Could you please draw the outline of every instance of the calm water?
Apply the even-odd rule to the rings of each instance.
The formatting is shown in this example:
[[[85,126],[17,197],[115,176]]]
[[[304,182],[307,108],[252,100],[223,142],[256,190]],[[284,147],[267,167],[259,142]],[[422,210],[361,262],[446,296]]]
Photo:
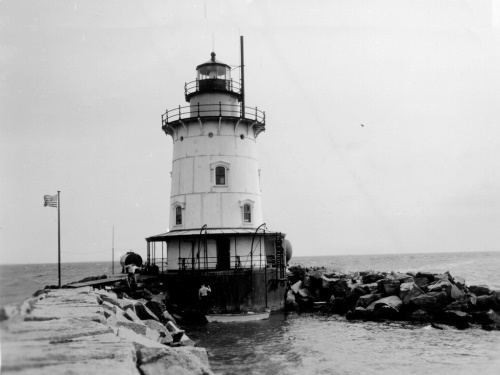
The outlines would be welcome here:
[[[292,374],[381,374],[388,375],[437,373],[442,374],[498,374],[500,367],[500,332],[489,332],[478,329],[460,331],[453,329],[441,331],[429,327],[394,323],[348,322],[343,317],[322,315],[273,313],[269,320],[258,322],[221,324],[217,323],[187,327],[189,336],[201,346],[207,348],[212,369],[217,374],[267,374],[271,375]],[[500,289],[500,252],[492,253],[415,254],[397,255],[305,257],[294,258],[291,263],[306,266],[323,266],[334,270],[420,271],[445,272],[464,277],[468,284],[485,284],[494,289]],[[57,284],[57,264],[29,265],[0,266],[0,305],[21,300],[48,284]],[[110,263],[74,263],[61,266],[63,283],[80,280],[85,277],[111,273]],[[115,273],[122,271],[115,266]]]
[[[0,265],[0,306],[21,301],[30,297],[37,290],[42,289],[47,285],[58,285],[58,269],[57,264],[27,264],[25,265]],[[89,263],[66,263],[61,265],[61,273],[62,285],[72,282],[77,281],[89,276],[95,276],[105,274],[109,276],[112,274],[111,263],[97,262]],[[114,274],[119,274],[121,271],[121,266],[115,264]]]

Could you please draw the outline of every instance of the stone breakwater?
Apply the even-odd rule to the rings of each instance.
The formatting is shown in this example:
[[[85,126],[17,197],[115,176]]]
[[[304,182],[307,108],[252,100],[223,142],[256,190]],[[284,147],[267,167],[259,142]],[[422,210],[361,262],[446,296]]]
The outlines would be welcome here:
[[[91,373],[131,375],[184,374],[208,375],[213,374],[210,369],[206,349],[198,348],[175,324],[175,319],[163,309],[160,302],[153,299],[149,301],[118,297],[116,293],[103,290],[93,290],[90,286],[73,289],[47,289],[36,292],[33,297],[19,304],[8,305],[0,309],[0,329],[2,365],[2,374],[26,375],[31,374],[87,374]]]
[[[301,311],[317,311],[325,313],[344,315],[350,320],[368,320],[372,321],[387,320],[406,321],[420,323],[430,323],[434,328],[445,329],[448,325],[461,329],[477,326],[487,330],[500,330],[500,290],[491,290],[485,286],[467,286],[463,278],[452,275],[448,272],[441,274],[419,272],[419,273],[378,272],[370,271],[351,273],[330,272],[323,268],[303,268],[298,265],[289,268],[288,278],[290,285],[286,299],[286,309]]]

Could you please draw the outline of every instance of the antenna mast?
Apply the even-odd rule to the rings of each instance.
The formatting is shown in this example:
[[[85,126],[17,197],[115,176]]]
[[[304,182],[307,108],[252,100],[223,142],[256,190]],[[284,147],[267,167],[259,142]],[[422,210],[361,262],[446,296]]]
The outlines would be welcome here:
[[[242,117],[245,117],[245,94],[244,73],[244,41],[243,36],[240,36],[240,40],[241,58],[241,109]]]

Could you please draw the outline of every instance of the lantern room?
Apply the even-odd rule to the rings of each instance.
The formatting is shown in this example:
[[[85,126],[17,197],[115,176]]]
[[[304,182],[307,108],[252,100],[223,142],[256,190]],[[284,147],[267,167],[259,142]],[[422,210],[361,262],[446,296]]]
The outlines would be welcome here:
[[[207,61],[207,62],[200,65],[196,67],[197,73],[197,79],[200,80],[212,79],[231,80],[231,67],[219,61],[217,61],[215,57],[216,55],[213,51],[211,54],[211,60]]]
[[[231,67],[228,65],[216,59],[216,54],[212,51],[210,60],[196,67],[197,75],[196,80],[185,84],[185,93],[186,101],[190,102],[191,97],[196,94],[220,92],[232,94],[236,96],[239,102],[241,99],[241,84],[237,81],[233,81],[231,77]]]

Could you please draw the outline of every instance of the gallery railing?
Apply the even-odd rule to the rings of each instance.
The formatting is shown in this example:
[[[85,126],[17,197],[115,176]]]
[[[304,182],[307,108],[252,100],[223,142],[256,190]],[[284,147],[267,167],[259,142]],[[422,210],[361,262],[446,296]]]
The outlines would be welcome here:
[[[236,117],[253,120],[265,126],[265,112],[260,110],[256,107],[244,107],[238,104],[223,104],[220,102],[216,104],[192,104],[188,106],[179,107],[166,111],[162,116],[162,126],[165,126],[176,121],[193,118],[214,117],[222,117],[226,116],[231,117]]]
[[[229,256],[227,257],[202,257],[201,259],[189,257],[182,257],[178,258],[179,270],[225,270],[252,269],[251,265],[250,256]],[[254,255],[252,261],[254,269],[264,268],[272,265],[264,255]]]

